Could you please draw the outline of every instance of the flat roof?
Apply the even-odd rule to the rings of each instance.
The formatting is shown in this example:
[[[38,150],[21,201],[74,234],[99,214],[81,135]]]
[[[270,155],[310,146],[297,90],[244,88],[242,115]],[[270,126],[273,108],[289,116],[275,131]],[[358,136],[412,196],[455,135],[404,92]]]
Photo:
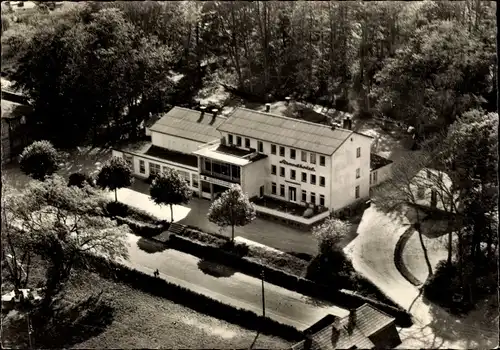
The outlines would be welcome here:
[[[172,162],[181,164],[193,167],[198,167],[198,161],[197,157],[191,154],[186,154],[169,150],[156,146],[152,145],[147,151],[143,153],[143,154],[158,158],[164,159]]]
[[[351,130],[328,126],[274,114],[238,107],[233,112],[230,116],[216,128],[220,131],[240,135],[277,144],[327,155],[332,155],[343,142],[355,132]],[[370,138],[372,137],[363,134],[355,133]]]
[[[231,164],[242,166],[249,164],[251,161],[247,159],[228,153],[224,152],[224,149],[219,149],[220,146],[216,148],[214,147],[209,147],[203,148],[193,152],[193,154],[199,155],[208,158]]]
[[[167,113],[163,115],[160,119],[149,128],[151,132],[156,132],[191,140],[197,141],[201,143],[207,143],[217,139],[218,141],[221,136],[217,128],[226,118],[219,115],[215,117],[211,114],[206,112],[202,115],[201,111],[184,108],[176,106]]]

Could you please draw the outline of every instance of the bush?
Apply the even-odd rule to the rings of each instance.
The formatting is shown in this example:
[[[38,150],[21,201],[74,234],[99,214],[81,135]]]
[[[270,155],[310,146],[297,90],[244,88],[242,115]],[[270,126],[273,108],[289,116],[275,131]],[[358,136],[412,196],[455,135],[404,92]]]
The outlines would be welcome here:
[[[180,235],[191,239],[197,241],[219,247],[223,245],[230,240],[226,236],[219,237],[213,234],[206,233],[192,228],[187,227]]]
[[[249,246],[243,243],[239,244],[235,244],[235,243],[231,241],[228,241],[223,244],[220,248],[239,257],[242,257],[247,255],[249,251]]]
[[[93,187],[95,187],[95,182],[93,178],[89,175],[85,173],[79,172],[74,172],[76,173],[72,173],[69,177],[68,186],[76,186],[80,188],[83,188],[84,184],[86,183]]]
[[[119,224],[127,224],[134,233],[138,235],[143,237],[150,238],[158,235],[164,231],[168,229],[168,225],[158,224],[154,225],[154,224],[147,223],[135,220],[131,218],[116,216],[115,218]]]
[[[308,208],[304,211],[303,216],[305,218],[312,218],[310,217],[314,216],[314,212],[313,208]]]
[[[147,212],[127,205],[122,203],[118,202],[109,201],[106,205],[105,212],[107,216],[116,216],[132,218],[132,219],[155,225],[161,224],[164,225],[168,222],[158,219]]]
[[[98,256],[89,256],[93,270],[105,278],[110,278],[117,281],[128,284],[147,293],[157,296],[166,298],[172,301],[186,306],[198,312],[212,316],[244,327],[249,329],[261,331],[265,334],[280,336],[289,341],[298,341],[302,339],[302,333],[295,328],[291,326],[280,323],[271,319],[262,317],[251,311],[240,309],[174,284],[153,276]]]

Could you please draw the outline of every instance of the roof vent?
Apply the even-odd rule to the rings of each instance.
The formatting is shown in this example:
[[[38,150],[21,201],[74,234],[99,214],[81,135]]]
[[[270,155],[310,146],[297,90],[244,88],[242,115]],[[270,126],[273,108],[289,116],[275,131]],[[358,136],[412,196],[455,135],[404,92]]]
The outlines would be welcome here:
[[[218,109],[214,108],[215,109],[212,109],[213,118],[215,118],[216,117],[218,113]]]
[[[202,118],[204,115],[207,107],[205,106],[200,106],[201,116]]]
[[[352,128],[352,119],[351,121],[350,117],[345,117],[343,120],[343,128],[349,130],[353,129]]]
[[[286,105],[290,105],[289,104],[291,100],[291,97],[287,96],[286,98],[285,96],[285,101]]]

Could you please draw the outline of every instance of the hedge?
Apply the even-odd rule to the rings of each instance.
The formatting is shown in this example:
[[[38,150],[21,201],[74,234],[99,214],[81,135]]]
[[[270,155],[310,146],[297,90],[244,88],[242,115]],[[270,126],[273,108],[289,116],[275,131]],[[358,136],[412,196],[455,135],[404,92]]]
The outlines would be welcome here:
[[[168,229],[168,225],[160,224],[153,225],[153,224],[143,222],[139,221],[129,218],[125,217],[115,216],[115,218],[119,224],[127,224],[134,233],[140,236],[146,237],[147,238],[151,238],[158,235],[164,231]]]
[[[326,286],[313,282],[309,280],[266,265],[261,264],[244,257],[237,256],[219,248],[194,241],[188,238],[172,234],[168,243],[171,247],[194,255],[209,260],[233,267],[248,275],[260,278],[263,271],[265,280],[271,283],[296,292],[313,297],[329,301],[341,307],[348,308],[358,307],[366,303],[373,305],[396,318],[396,322],[401,326],[407,326],[411,325],[411,317],[405,310],[364,297],[352,292],[331,289]]]
[[[137,221],[145,222],[151,224],[165,224],[167,221],[160,220],[147,212],[127,205],[123,203],[111,201],[105,204],[105,215],[115,217],[117,216],[122,217],[132,218]]]
[[[157,296],[166,298],[172,301],[186,306],[198,312],[224,320],[230,323],[239,325],[248,329],[259,331],[265,334],[277,336],[281,337],[289,341],[295,342],[303,339],[303,334],[294,327],[280,323],[269,318],[258,315],[254,312],[232,306],[180,286],[161,279],[99,256],[89,255],[88,258],[91,266],[95,272],[106,278],[115,280],[127,284],[144,292]]]

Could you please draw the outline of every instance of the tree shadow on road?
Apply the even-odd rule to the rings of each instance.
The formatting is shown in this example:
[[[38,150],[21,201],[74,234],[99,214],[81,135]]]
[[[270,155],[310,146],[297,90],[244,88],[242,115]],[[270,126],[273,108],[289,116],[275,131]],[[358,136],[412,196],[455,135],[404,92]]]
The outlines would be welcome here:
[[[143,251],[147,253],[152,254],[161,252],[166,251],[167,247],[166,245],[159,242],[144,238],[140,238],[137,242],[137,246]]]
[[[498,325],[494,325],[495,322],[490,319],[486,311],[487,301],[477,308],[466,315],[462,317],[453,316],[438,306],[430,303],[430,312],[432,316],[432,320],[428,325],[436,336],[449,341],[464,341],[466,348],[492,348],[498,345]]]
[[[217,278],[226,277],[224,278],[230,277],[236,273],[237,271],[231,268],[221,264],[203,259],[198,262],[198,268],[204,273],[212,276]]]

